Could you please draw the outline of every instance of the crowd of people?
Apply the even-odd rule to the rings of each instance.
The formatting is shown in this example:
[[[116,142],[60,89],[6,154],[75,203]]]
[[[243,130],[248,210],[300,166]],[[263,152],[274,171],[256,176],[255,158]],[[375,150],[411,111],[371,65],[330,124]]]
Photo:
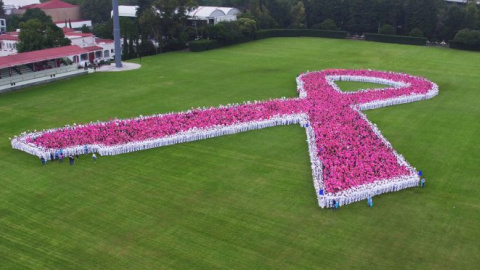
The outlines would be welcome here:
[[[418,177],[415,169],[410,166],[401,155],[397,154],[375,125],[369,122],[361,110],[365,110],[430,98],[438,93],[437,85],[425,79],[404,74],[367,70],[345,70],[335,69],[302,74],[297,78],[299,98],[285,98],[259,102],[250,102],[213,108],[193,109],[186,112],[172,113],[125,119],[112,119],[107,122],[98,122],[68,126],[63,128],[23,134],[12,140],[12,147],[48,159],[58,151],[71,155],[96,152],[102,155],[114,155],[179,143],[203,139],[279,125],[299,124],[306,128],[314,182],[320,207],[334,207],[334,202],[343,205],[379,194],[418,185]],[[339,80],[362,81],[389,85],[389,88],[365,90],[357,92],[342,92],[334,82]]]

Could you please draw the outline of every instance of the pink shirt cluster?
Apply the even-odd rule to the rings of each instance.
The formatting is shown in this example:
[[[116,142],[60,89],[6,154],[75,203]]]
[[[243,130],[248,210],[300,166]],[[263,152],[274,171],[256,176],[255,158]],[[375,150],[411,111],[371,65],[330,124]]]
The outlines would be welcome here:
[[[275,116],[298,114],[302,113],[308,116],[310,125],[314,130],[318,157],[323,164],[323,181],[327,192],[333,193],[379,180],[408,174],[408,169],[398,163],[393,151],[375,134],[369,125],[353,107],[374,101],[390,99],[415,94],[424,94],[432,88],[431,83],[420,78],[403,74],[364,70],[326,70],[304,74],[301,78],[303,89],[307,94],[307,98],[280,99],[250,104],[245,104],[226,107],[193,110],[185,112],[119,120],[68,127],[46,132],[34,138],[29,138],[28,142],[47,149],[56,149],[93,144],[109,146],[141,141],[173,135],[196,128],[208,128],[214,126],[222,126],[269,119]],[[356,93],[340,93],[329,84],[327,77],[344,75],[380,78],[405,83],[407,87],[364,91]]]

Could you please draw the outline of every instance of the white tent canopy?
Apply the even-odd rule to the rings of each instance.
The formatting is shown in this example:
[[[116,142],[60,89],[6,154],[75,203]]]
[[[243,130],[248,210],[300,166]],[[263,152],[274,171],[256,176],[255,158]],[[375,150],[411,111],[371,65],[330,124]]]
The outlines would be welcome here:
[[[236,9],[238,8],[226,7],[219,7],[217,8],[221,10],[227,15],[236,15],[240,14],[240,10]]]
[[[236,15],[240,13],[240,10],[230,7],[203,6],[199,6],[191,11],[187,11],[187,15],[194,20],[213,20],[215,23],[221,21],[227,21],[236,20]],[[136,12],[139,6],[135,6],[119,5],[119,16],[124,17],[136,17]],[[113,10],[112,13],[113,16]]]
[[[196,19],[210,19],[219,17],[230,16],[236,15],[240,13],[239,9],[228,7],[204,6],[200,6],[195,9],[189,12],[188,15],[193,18]]]

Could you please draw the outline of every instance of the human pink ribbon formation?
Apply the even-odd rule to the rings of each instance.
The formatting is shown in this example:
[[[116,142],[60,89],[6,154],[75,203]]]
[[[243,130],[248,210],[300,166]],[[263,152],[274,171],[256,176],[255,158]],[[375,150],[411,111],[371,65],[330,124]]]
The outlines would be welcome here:
[[[370,123],[361,111],[370,109],[428,99],[438,94],[438,86],[425,79],[405,74],[367,70],[353,70],[331,69],[301,74],[297,79],[299,98],[287,98],[202,109],[194,109],[184,112],[164,114],[126,119],[116,119],[106,122],[97,122],[31,133],[24,133],[12,140],[12,147],[49,160],[57,154],[67,155],[97,152],[103,155],[114,155],[179,143],[203,139],[279,125],[298,124],[307,129],[307,139],[312,166],[312,172],[319,205],[323,207],[331,207],[334,199],[342,205],[365,199],[374,195],[398,190],[418,185],[417,171],[407,163],[403,157],[396,152],[374,124]],[[359,81],[386,84],[389,88],[364,90],[356,92],[342,92],[333,81]]]

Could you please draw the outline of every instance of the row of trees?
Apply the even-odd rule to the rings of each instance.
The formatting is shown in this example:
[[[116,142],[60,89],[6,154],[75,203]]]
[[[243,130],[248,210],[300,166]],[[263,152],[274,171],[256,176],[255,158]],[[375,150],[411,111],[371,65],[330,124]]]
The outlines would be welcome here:
[[[474,30],[480,28],[479,12],[476,3],[472,0],[465,5],[448,4],[443,0],[287,0],[135,0],[135,4],[139,6],[136,20],[122,19],[122,36],[135,44],[128,47],[137,47],[141,44],[143,53],[154,53],[153,46],[149,40],[157,40],[160,52],[184,48],[187,41],[200,37],[227,40],[234,36],[245,36],[245,29],[261,29],[282,28],[301,29],[306,28],[328,30],[342,30],[359,35],[367,32],[398,35],[425,36],[431,40],[448,41],[452,39],[459,30],[466,28]],[[235,7],[243,11],[238,23],[222,23],[214,27],[200,24],[188,25],[184,11],[191,9],[198,5],[225,6]],[[99,36],[111,38],[112,23],[108,20],[96,25],[94,33]],[[73,1],[95,1],[93,0],[69,0]],[[153,11],[152,6],[156,8],[160,13]],[[94,0],[98,1],[107,1],[111,0]]]
[[[136,18],[122,18],[121,22],[122,36],[128,41],[124,52],[133,57],[135,51],[140,51],[143,55],[157,52],[151,41],[156,42],[160,52],[185,48],[187,41],[200,37],[211,38],[220,36],[224,39],[237,35],[245,36],[245,29],[259,29],[282,28],[300,29],[305,28],[328,30],[341,30],[360,35],[367,32],[402,35],[425,36],[431,40],[451,40],[460,29],[478,30],[480,26],[479,12],[475,0],[470,0],[467,5],[448,4],[443,0],[252,0],[119,0],[119,4],[139,5]],[[194,8],[199,5],[232,6],[243,11],[237,23],[224,23],[214,27],[198,23],[190,25],[185,12]],[[94,21],[94,33],[99,37],[112,38],[113,26],[110,16],[111,0],[63,0],[80,6],[84,18]],[[7,25],[17,28],[24,19],[12,17]]]
[[[260,29],[275,28],[308,28],[328,30],[341,30],[360,35],[367,32],[377,33],[383,25],[388,25],[391,30],[391,34],[408,35],[414,28],[417,35],[419,30],[430,40],[450,40],[462,28],[479,29],[479,14],[475,0],[469,0],[467,5],[448,4],[445,0],[305,0],[301,1],[297,0],[199,0],[199,5],[221,5],[234,6],[246,11],[245,16],[252,16]]]

